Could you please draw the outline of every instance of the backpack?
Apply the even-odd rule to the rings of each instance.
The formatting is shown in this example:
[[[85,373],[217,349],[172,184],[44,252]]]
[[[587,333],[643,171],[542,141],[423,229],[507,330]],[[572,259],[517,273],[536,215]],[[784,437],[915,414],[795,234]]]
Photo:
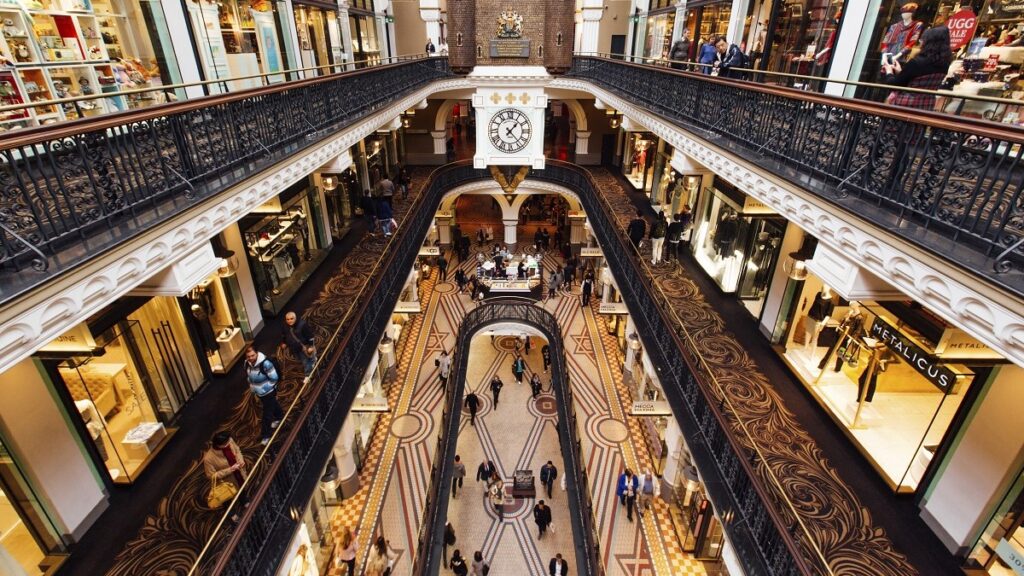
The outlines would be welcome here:
[[[651,234],[652,238],[661,238],[665,236],[667,230],[667,226],[663,220],[659,218],[655,222],[652,227]]]
[[[283,377],[283,371],[282,366],[279,360],[276,356],[268,356],[264,358],[271,363],[278,377],[279,382]],[[261,362],[259,366],[259,370],[262,375],[267,376],[267,372],[264,368],[265,362]]]

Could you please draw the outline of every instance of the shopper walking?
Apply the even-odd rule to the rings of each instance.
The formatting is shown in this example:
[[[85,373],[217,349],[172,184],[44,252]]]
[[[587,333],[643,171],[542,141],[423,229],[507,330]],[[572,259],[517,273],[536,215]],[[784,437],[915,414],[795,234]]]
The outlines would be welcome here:
[[[647,228],[646,222],[640,210],[637,210],[635,219],[631,220],[627,227],[627,234],[631,242],[638,251],[641,246],[641,242],[646,234]]]
[[[593,280],[588,274],[584,279],[581,285],[581,302],[583,307],[588,307],[593,289]]]
[[[667,229],[666,239],[669,246],[668,250],[665,254],[664,261],[678,260],[678,247],[682,234],[682,224],[680,221],[680,215],[676,214],[673,218]]]
[[[304,373],[307,377],[311,373],[316,361],[316,352],[314,332],[305,319],[298,318],[295,312],[289,311],[285,316],[285,323],[282,330],[282,341],[280,345],[281,350],[286,348],[290,350],[295,358],[303,363]]]
[[[467,576],[468,572],[468,567],[463,556],[462,558],[461,551],[455,548],[450,562],[449,567],[456,576]]]
[[[464,270],[460,267],[456,269],[454,277],[458,287],[458,292],[461,294],[465,289],[467,283],[467,279]]]
[[[548,527],[551,523],[552,517],[550,508],[546,506],[544,500],[539,500],[537,504],[534,507],[533,512],[534,520],[538,527],[538,539],[542,539]]]
[[[499,519],[503,518],[504,495],[504,482],[499,478],[495,477],[488,489],[488,497]]]
[[[496,374],[492,379],[490,383],[490,388],[491,390],[495,408],[497,408],[499,399],[500,392],[503,386],[503,383],[499,377]]]
[[[435,361],[435,365],[438,369],[439,379],[440,384],[443,390],[445,388],[450,374],[451,366],[451,359],[446,350],[442,350],[439,356]]]
[[[478,467],[476,478],[477,482],[482,480],[487,483],[490,483],[497,472],[496,466],[493,461],[487,460],[489,461],[482,462]]]
[[[243,366],[247,381],[253,394],[259,399],[262,407],[261,430],[261,443],[265,445],[269,443],[271,433],[279,424],[284,417],[284,412],[276,398],[277,392],[277,387],[281,377],[274,362],[258,351],[252,346],[247,346],[245,354],[246,360]]]
[[[247,467],[243,453],[228,431],[219,431],[213,435],[209,447],[203,455],[204,474],[211,480],[211,486],[207,500],[207,504],[212,508],[218,508],[225,505],[237,495],[247,475]],[[229,498],[223,489],[219,490],[215,487],[221,483],[231,485]],[[232,522],[237,522],[239,518],[237,510],[231,517]]]
[[[356,564],[357,546],[357,540],[348,526],[343,526],[339,542],[339,551],[335,557],[335,568],[340,569],[342,563],[348,567],[345,576],[356,576],[355,568]]]
[[[633,521],[632,516],[633,508],[635,507],[636,495],[638,487],[638,479],[628,467],[619,477],[616,493],[619,498],[622,505],[626,506],[627,510],[627,519],[631,522]]]
[[[454,459],[452,483],[452,496],[453,498],[457,496],[457,489],[462,488],[465,476],[466,476],[466,467],[461,461],[460,455],[456,455]]]
[[[454,528],[450,521],[445,524],[445,530],[443,540],[443,559],[444,565],[447,569],[450,565],[449,563],[448,548],[455,545],[456,541],[456,536]]]
[[[548,498],[552,498],[552,491],[554,482],[558,475],[558,471],[550,459],[540,470],[540,479],[546,490]]]
[[[551,357],[550,346],[546,343],[542,348],[541,352],[543,360],[544,372],[547,373],[551,362]]]
[[[652,246],[652,264],[656,265],[661,264],[663,247],[668,226],[666,219],[663,212],[659,212],[652,224],[650,234]]]
[[[533,372],[530,382],[532,397],[534,400],[539,395],[542,389],[542,383],[538,374]]]
[[[568,576],[569,572],[568,571],[569,569],[567,561],[563,559],[560,553],[549,561],[549,576]]]
[[[394,559],[398,556],[390,549],[389,543],[383,536],[379,536],[376,540],[368,556],[364,572],[364,576],[384,576],[392,571]]]
[[[660,483],[658,478],[647,468],[639,478],[637,513],[640,517],[650,508],[652,499],[660,496]]]
[[[680,39],[674,42],[669,53],[670,64],[673,69],[682,70],[685,66],[683,62],[689,60],[689,53],[691,46],[691,41],[689,35],[689,30],[684,28]]]
[[[481,551],[476,551],[474,554],[474,558],[470,570],[470,576],[488,576],[489,572],[489,565],[485,562]]]
[[[439,256],[437,261],[437,265],[439,272],[439,281],[442,282],[446,281],[447,277],[448,262],[444,255],[443,250],[440,256]]]
[[[513,374],[517,382],[521,384],[523,381],[523,376],[526,369],[526,365],[524,360],[518,354],[513,362],[512,369]]]
[[[471,391],[465,398],[465,405],[469,408],[471,419],[471,425],[475,427],[475,419],[480,402],[478,397]]]

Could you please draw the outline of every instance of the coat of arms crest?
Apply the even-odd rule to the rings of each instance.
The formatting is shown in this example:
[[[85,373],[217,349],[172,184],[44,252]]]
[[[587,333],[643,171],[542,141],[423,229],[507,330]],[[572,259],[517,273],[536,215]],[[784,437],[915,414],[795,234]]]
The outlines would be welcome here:
[[[520,38],[522,35],[522,29],[523,17],[513,10],[505,10],[497,19],[498,24],[497,29],[497,36],[500,38]]]

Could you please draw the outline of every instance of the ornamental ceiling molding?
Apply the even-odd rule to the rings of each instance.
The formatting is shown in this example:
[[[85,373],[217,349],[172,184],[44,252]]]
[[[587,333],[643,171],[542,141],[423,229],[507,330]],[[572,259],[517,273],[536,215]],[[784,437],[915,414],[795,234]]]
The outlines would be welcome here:
[[[692,157],[743,191],[769,206],[804,230],[912,298],[927,306],[948,321],[994,349],[1019,366],[1024,366],[1024,315],[1024,303],[938,257],[893,236],[872,224],[853,218],[842,209],[731,154],[692,137],[681,129],[615,95],[588,82],[561,78],[552,82],[552,87],[576,89],[591,93],[609,105],[632,117],[677,149]]]
[[[46,344],[194,250],[208,240],[296,182],[310,174],[437,90],[463,87],[466,83],[461,78],[430,84],[341,131],[334,137],[285,160],[240,184],[201,202],[141,235],[112,249],[92,262],[64,274],[24,297],[9,303],[0,310],[4,319],[0,324],[0,374]]]

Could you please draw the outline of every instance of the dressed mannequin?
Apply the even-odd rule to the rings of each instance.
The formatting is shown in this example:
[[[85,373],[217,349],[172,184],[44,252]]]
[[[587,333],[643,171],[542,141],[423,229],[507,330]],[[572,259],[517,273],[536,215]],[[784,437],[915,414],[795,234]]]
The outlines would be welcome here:
[[[730,212],[723,216],[716,229],[714,236],[715,251],[718,257],[731,257],[732,245],[738,233],[738,222],[736,214]]]
[[[778,239],[772,236],[767,232],[759,232],[755,247],[755,251],[750,261],[757,266],[757,271],[754,276],[753,283],[753,289],[758,295],[766,289],[769,278],[769,274],[771,266],[771,258],[778,243]]]
[[[632,170],[632,174],[635,176],[643,173],[646,162],[646,147],[639,143],[635,155]]]
[[[894,60],[902,61],[918,41],[924,29],[924,23],[913,18],[918,6],[917,2],[904,2],[900,7],[901,19],[890,26],[883,38],[881,49],[883,53],[891,53]]]
[[[859,302],[855,301],[851,301],[847,312],[844,316],[840,324],[839,329],[840,337],[819,364],[819,368],[824,368],[829,355],[836,350],[834,372],[840,372],[843,362],[842,354],[838,354],[838,350],[848,345],[859,345],[863,330],[865,318]]]
[[[810,355],[817,346],[818,337],[821,330],[830,319],[835,307],[833,299],[833,295],[829,286],[825,285],[820,292],[816,294],[809,307],[806,314],[804,324],[804,349]]]
[[[219,347],[216,340],[216,336],[211,324],[208,314],[204,308],[198,304],[192,304],[191,311],[204,349],[210,352],[218,351]]]
[[[874,350],[873,353],[878,355],[873,366],[871,362],[860,375],[858,379],[858,401],[863,393],[865,402],[872,402],[874,393],[875,393],[879,374],[885,372],[891,364],[898,361],[897,355],[890,349],[883,344],[881,349]],[[866,393],[863,392],[866,385],[867,387]]]

